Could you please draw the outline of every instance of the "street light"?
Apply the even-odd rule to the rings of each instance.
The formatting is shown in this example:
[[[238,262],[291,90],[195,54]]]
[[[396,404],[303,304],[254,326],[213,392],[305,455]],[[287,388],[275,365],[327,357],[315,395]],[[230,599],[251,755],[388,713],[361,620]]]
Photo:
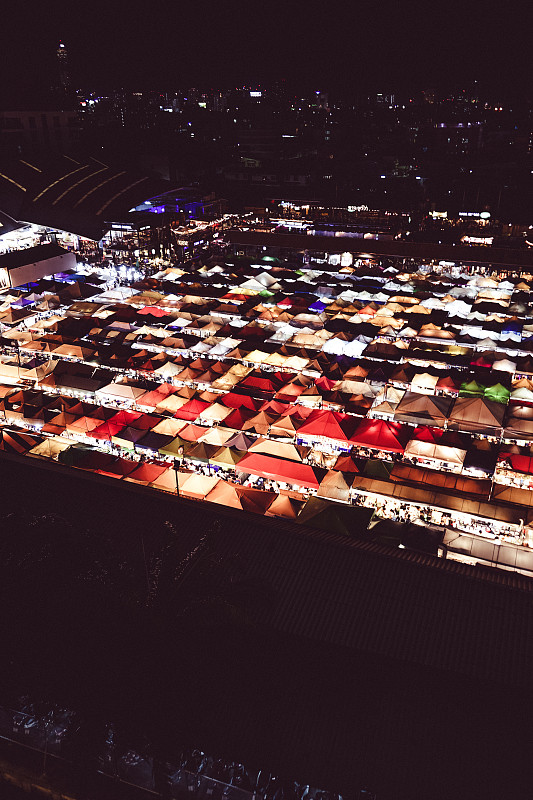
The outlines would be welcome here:
[[[177,496],[180,497],[179,482],[179,478],[178,480],[179,472],[179,467],[182,461],[177,459],[179,458],[174,458],[174,467],[176,482],[176,486]],[[178,455],[181,456],[183,455],[183,446],[178,447]]]

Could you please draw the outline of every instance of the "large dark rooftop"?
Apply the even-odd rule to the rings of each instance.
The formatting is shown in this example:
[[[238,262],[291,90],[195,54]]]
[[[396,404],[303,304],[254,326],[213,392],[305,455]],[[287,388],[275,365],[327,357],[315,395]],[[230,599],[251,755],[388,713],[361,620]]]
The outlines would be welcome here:
[[[49,243],[19,250],[13,251],[0,256],[0,267],[9,270],[48,259],[58,256],[65,255],[68,251],[59,245],[53,243]]]
[[[51,155],[30,161],[9,159],[4,164],[0,159],[0,209],[15,219],[65,230],[92,239],[99,240],[105,231],[105,220],[123,218],[129,210],[147,198],[169,190],[169,183],[159,178],[106,163],[94,158],[76,160],[68,156],[55,156]]]

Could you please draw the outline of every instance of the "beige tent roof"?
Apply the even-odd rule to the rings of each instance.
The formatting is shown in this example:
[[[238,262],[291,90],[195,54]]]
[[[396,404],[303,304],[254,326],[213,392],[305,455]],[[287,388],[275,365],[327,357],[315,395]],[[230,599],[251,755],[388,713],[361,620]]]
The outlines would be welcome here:
[[[113,382],[95,391],[95,395],[98,397],[103,397],[115,400],[124,400],[134,402],[141,396],[146,393],[146,389],[139,388],[125,383]]]
[[[198,416],[203,420],[211,420],[215,422],[218,422],[223,420],[233,412],[233,408],[224,406],[220,403],[213,403],[212,405],[202,411]]]
[[[248,452],[254,452],[277,457],[297,462],[302,462],[302,455],[297,447],[290,443],[286,443],[277,441],[273,441],[265,438],[260,438],[249,447]]]
[[[210,476],[194,473],[179,473],[179,485],[180,495],[197,499],[204,499],[216,486],[221,480],[215,476]]]
[[[407,445],[404,451],[406,456],[421,458],[458,465],[462,465],[466,455],[466,450],[448,446],[423,441],[411,440]]]
[[[57,459],[60,453],[69,448],[72,444],[72,442],[60,436],[45,438],[42,442],[27,452],[27,455],[44,458]]]
[[[429,373],[425,372],[423,373],[419,373],[415,375],[411,383],[411,387],[413,391],[426,390],[433,391],[438,381],[438,377]]]
[[[452,401],[446,397],[439,397],[411,391],[407,391],[395,409],[395,420],[410,422],[414,424],[429,424],[440,427],[444,426]]]
[[[364,381],[352,380],[347,380],[345,379],[335,384],[333,388],[336,390],[349,394],[362,395],[365,397],[373,399],[376,393],[370,384]]]
[[[504,439],[514,439],[530,441],[533,440],[533,421],[526,419],[512,418],[508,420],[507,426],[504,431]]]
[[[206,501],[216,503],[230,507],[242,509],[242,503],[236,488],[231,484],[225,481],[219,480],[214,488],[209,493],[206,497]]]
[[[170,468],[164,472],[153,482],[149,484],[151,486],[155,488],[176,494],[176,473],[174,469]]]
[[[175,377],[179,375],[179,373],[183,371],[183,366],[177,365],[171,361],[164,364],[159,366],[152,371],[156,374],[164,376]]]
[[[152,430],[152,432],[164,435],[177,436],[179,431],[185,427],[187,423],[183,420],[179,420],[171,418],[164,418]]]
[[[284,438],[293,438],[295,437],[298,426],[290,415],[280,417],[280,418],[273,423],[270,428],[269,435],[274,436],[278,436]]]
[[[246,451],[242,451],[227,447],[222,446],[215,452],[213,454],[209,459],[210,463],[223,467],[233,468],[242,458],[245,455]]]
[[[350,488],[344,478],[342,472],[334,470],[330,470],[322,480],[318,489],[317,496],[328,499],[348,502],[350,498]]]
[[[162,400],[156,407],[156,411],[161,412],[168,412],[173,414],[180,408],[188,402],[188,398],[186,398],[176,394],[171,394]]]
[[[461,430],[485,432],[490,435],[498,432],[501,427],[505,410],[504,404],[482,398],[474,398],[464,397],[456,399],[450,414],[448,423],[449,427]]]

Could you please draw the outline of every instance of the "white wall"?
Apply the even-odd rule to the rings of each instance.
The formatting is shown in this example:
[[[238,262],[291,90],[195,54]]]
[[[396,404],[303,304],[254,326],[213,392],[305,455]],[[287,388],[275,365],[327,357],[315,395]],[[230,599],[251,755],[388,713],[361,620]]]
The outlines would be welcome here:
[[[47,276],[64,271],[76,269],[76,256],[72,251],[63,255],[50,258],[34,263],[29,264],[9,270],[11,282],[10,286],[20,286],[31,281],[36,281]]]

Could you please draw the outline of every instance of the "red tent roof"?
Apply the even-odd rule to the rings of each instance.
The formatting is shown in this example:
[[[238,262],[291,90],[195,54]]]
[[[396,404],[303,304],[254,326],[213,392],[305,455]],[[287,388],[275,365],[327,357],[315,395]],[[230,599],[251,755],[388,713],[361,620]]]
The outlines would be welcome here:
[[[254,416],[256,412],[245,408],[236,408],[229,416],[224,419],[224,426],[230,428],[237,429],[237,430],[241,429],[245,421],[246,421]]]
[[[127,480],[134,480],[143,483],[150,483],[156,480],[168,467],[149,463],[144,463],[139,466],[127,476]]]
[[[167,383],[162,383],[157,389],[147,392],[138,399],[138,403],[143,406],[155,407],[157,405],[176,390]]]
[[[336,382],[335,380],[327,378],[327,377],[322,375],[316,379],[315,384],[318,388],[326,391],[330,391],[332,389]]]
[[[261,405],[261,401],[259,401],[246,394],[241,394],[234,392],[229,392],[222,397],[222,402],[225,406],[239,409],[246,408],[255,412],[259,410],[259,406]]]
[[[99,473],[111,477],[119,478],[129,474],[138,467],[138,462],[129,460],[124,458],[119,458],[110,465],[106,465],[106,469],[101,469],[95,470]]]
[[[435,443],[440,440],[444,433],[443,429],[426,426],[420,426],[415,428],[411,438],[423,442]]]
[[[507,461],[510,461],[512,468],[514,471],[533,475],[533,457],[524,455],[513,455],[506,454]]]
[[[349,436],[346,432],[344,424],[347,419],[347,415],[329,410],[325,409],[315,410],[309,415],[304,423],[299,430],[299,435],[303,434],[309,436],[313,436],[322,437],[343,442],[348,440]]]
[[[197,399],[191,399],[175,412],[174,418],[192,421],[196,419],[203,411],[211,405],[211,403]]]
[[[109,419],[109,421],[115,424],[121,424],[124,426],[131,425],[134,421],[138,419],[142,416],[140,412],[136,412],[130,411],[122,410]]]
[[[236,466],[236,471],[257,475],[268,479],[277,480],[293,485],[318,489],[320,482],[311,466],[257,453],[247,453]]]
[[[141,315],[149,315],[160,318],[168,315],[168,311],[166,311],[158,307],[154,306],[146,306],[140,309],[136,312]]]
[[[241,387],[250,388],[256,388],[263,392],[269,392],[274,393],[280,384],[280,381],[274,381],[269,378],[252,375],[248,375],[240,384]]]
[[[210,429],[199,425],[189,424],[184,427],[179,433],[179,438],[188,441],[195,442],[204,434]]]
[[[358,467],[354,461],[351,455],[342,454],[338,457],[333,468],[334,470],[357,474],[361,472]]]
[[[365,419],[357,428],[355,432],[352,436],[351,441],[358,446],[391,452],[403,453],[406,444],[410,437],[410,430],[401,424],[377,419]]]
[[[125,426],[123,424],[108,421],[100,425],[91,431],[88,432],[88,436],[97,439],[111,441],[112,437],[117,435]]]

